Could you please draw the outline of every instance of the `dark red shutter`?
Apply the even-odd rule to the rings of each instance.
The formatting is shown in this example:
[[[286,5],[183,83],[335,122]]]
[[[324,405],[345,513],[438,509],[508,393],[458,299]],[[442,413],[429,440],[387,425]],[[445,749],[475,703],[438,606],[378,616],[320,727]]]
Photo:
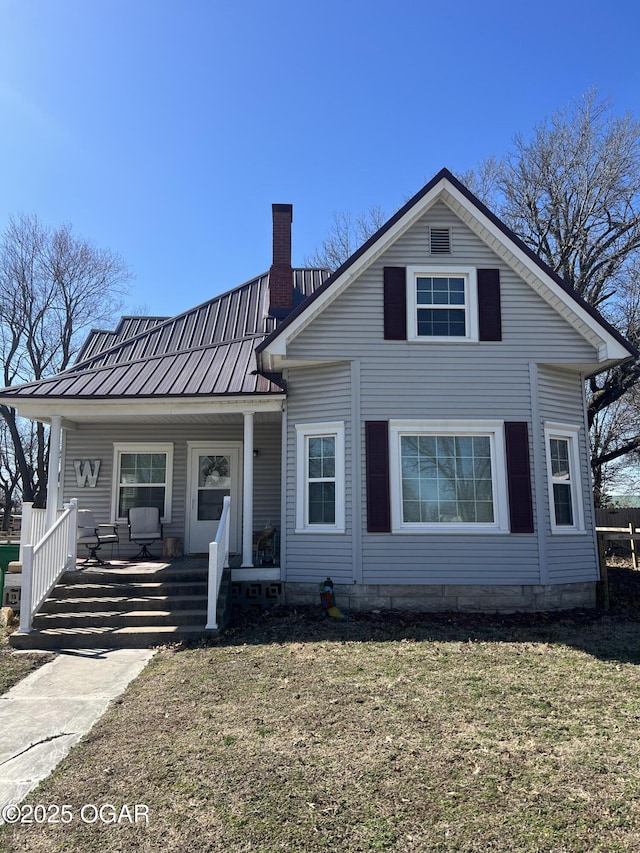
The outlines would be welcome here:
[[[533,533],[534,529],[528,430],[527,422],[505,422],[505,436],[508,488],[509,496],[510,527],[511,533]]]
[[[389,475],[389,450],[388,423],[384,421],[366,421],[365,426],[366,477],[367,531],[373,533],[386,533],[391,532]]]
[[[389,340],[406,340],[407,336],[406,313],[406,271],[404,267],[384,267],[384,339]]]
[[[479,339],[483,341],[502,341],[500,289],[500,274],[498,269],[477,269]]]

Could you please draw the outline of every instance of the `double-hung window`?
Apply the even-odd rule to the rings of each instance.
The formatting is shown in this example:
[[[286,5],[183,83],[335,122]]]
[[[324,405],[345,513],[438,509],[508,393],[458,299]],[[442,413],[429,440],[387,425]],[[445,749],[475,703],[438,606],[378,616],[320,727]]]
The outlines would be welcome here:
[[[159,507],[163,522],[171,521],[171,496],[173,457],[173,445],[169,443],[119,443],[114,445],[114,473],[112,517],[116,520],[126,520],[129,508],[146,506]]]
[[[476,268],[466,267],[430,266],[428,267],[409,267],[407,271],[408,290],[407,309],[407,337],[411,340],[436,340],[443,341],[466,340],[478,340]]]
[[[453,529],[470,532],[508,532],[508,510],[506,498],[506,478],[503,423],[484,421],[463,422],[449,421],[391,421],[390,426],[391,477],[392,491],[392,525],[394,532]]]
[[[296,532],[344,532],[345,526],[344,425],[343,421],[319,424],[296,424],[297,448],[297,487]]]
[[[558,533],[579,532],[584,530],[584,515],[578,480],[579,465],[578,444],[579,428],[568,425],[545,423],[545,438],[550,497],[550,514],[552,531]]]

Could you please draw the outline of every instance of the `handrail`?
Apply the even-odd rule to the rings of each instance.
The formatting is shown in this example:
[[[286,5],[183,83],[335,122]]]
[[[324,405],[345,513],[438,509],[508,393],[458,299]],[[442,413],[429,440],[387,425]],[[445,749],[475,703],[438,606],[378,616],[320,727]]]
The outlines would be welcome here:
[[[26,543],[22,547],[22,581],[20,615],[20,632],[31,633],[33,618],[63,573],[76,563],[77,533],[77,507],[78,501],[74,498],[50,528],[35,545]]]
[[[214,541],[209,546],[208,598],[206,630],[214,630],[218,628],[216,610],[223,571],[229,564],[228,558],[229,554],[230,505],[231,497],[226,495],[223,499],[223,506]]]

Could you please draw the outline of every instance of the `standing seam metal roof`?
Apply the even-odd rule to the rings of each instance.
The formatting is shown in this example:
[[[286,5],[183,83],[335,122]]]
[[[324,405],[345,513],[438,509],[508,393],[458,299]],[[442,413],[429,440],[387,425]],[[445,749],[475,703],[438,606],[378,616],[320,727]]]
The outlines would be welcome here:
[[[80,350],[81,356],[68,370],[50,378],[2,390],[2,397],[51,397],[68,399],[232,395],[283,393],[283,385],[274,377],[258,376],[255,349],[273,329],[273,320],[268,316],[269,274],[265,273],[242,285],[172,318],[123,318],[114,332],[94,331]],[[294,303],[303,301],[319,288],[330,274],[324,269],[295,269],[293,273]]]

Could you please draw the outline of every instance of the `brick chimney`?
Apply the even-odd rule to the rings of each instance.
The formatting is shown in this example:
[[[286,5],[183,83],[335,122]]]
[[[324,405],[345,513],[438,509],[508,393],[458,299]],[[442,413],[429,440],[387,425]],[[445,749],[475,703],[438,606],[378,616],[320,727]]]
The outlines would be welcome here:
[[[270,295],[269,314],[278,319],[283,319],[293,308],[293,274],[291,264],[291,240],[292,204],[272,204],[273,237],[273,251],[269,282]]]

